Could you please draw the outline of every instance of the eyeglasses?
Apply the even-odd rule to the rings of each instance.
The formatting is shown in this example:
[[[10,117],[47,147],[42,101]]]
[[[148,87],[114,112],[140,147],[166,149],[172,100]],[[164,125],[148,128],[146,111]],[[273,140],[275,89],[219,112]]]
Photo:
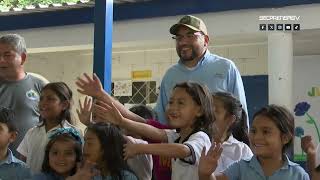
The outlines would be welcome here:
[[[190,32],[185,35],[176,35],[171,38],[177,41],[182,41],[184,37],[185,38],[187,39],[185,40],[192,40],[199,36],[205,35],[201,32],[197,31],[198,32]]]

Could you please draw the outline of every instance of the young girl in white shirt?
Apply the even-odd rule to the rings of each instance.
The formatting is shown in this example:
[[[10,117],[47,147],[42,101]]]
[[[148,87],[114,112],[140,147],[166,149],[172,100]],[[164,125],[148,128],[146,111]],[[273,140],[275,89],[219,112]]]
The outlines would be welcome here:
[[[223,150],[221,156],[218,161],[218,166],[214,172],[220,172],[224,170],[233,163],[242,159],[250,159],[253,155],[249,145],[247,121],[247,116],[245,111],[242,107],[241,102],[235,97],[229,93],[225,92],[218,92],[213,94],[213,112],[216,120],[215,123],[218,132],[214,138],[214,141],[222,143]]]
[[[62,127],[70,127],[75,128],[71,123],[71,112],[72,92],[68,86],[63,82],[55,82],[51,83],[48,83],[41,91],[40,99],[39,103],[40,117],[39,116],[40,123],[36,126],[28,130],[24,138],[17,149],[18,152],[22,155],[22,159],[27,163],[33,173],[37,173],[40,172],[42,163],[44,157],[45,147],[49,140],[48,138],[48,134],[55,129]]]
[[[125,151],[125,157],[128,158],[138,154],[148,154],[166,156],[172,158],[172,180],[178,180],[182,179],[187,180],[198,180],[198,164],[202,148],[206,146],[207,150],[211,145],[211,139],[214,117],[212,111],[212,97],[209,92],[207,87],[201,86],[200,84],[192,82],[184,82],[176,85],[173,90],[168,104],[166,109],[166,113],[169,120],[169,125],[177,130],[168,130],[158,129],[150,125],[133,121],[122,116],[114,104],[108,105],[101,102],[94,105],[94,113],[97,120],[107,121],[118,125],[141,136],[157,141],[162,142],[161,144],[126,144],[124,151]]]

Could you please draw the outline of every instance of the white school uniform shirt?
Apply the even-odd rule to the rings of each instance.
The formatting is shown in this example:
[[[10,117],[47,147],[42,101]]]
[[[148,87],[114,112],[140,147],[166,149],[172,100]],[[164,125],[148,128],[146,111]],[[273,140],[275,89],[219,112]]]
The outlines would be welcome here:
[[[152,176],[153,162],[152,155],[150,154],[140,154],[128,159],[127,162],[129,166],[138,178],[140,180],[151,180]],[[149,143],[143,140],[134,138],[130,136],[127,136],[130,140],[132,142],[135,144],[147,144]]]
[[[221,155],[218,161],[218,165],[215,171],[214,172],[216,173],[224,171],[227,167],[235,162],[240,160],[242,159],[246,160],[250,160],[252,158],[253,154],[249,146],[246,144],[237,140],[231,135],[230,135],[227,141],[223,142],[222,145],[223,150]]]
[[[62,127],[59,125],[46,132],[44,124],[43,126],[38,125],[34,127],[29,129],[26,134],[19,146],[18,145],[17,151],[21,154],[27,158],[26,163],[30,168],[32,174],[35,174],[40,172],[42,168],[42,163],[44,158],[45,152],[45,148],[49,140],[48,138],[48,134],[52,131],[58,128],[67,127],[71,127],[76,129],[80,132],[75,126],[71,125],[68,121],[64,120],[62,123]]]
[[[200,131],[191,135],[183,144],[189,147],[191,154],[190,156],[183,159],[176,158],[172,158],[172,172],[171,179],[174,180],[197,180],[199,179],[198,174],[198,167],[201,154],[203,147],[206,147],[207,151],[210,148],[211,144],[209,136],[205,133],[201,131]],[[174,130],[165,130],[166,134],[168,138],[168,143],[173,143],[181,136]]]

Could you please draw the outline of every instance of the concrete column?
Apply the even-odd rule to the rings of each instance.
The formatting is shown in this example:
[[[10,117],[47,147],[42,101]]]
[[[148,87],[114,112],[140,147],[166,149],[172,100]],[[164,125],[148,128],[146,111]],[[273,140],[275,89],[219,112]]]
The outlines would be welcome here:
[[[268,77],[269,93],[269,104],[273,104],[284,105],[289,109],[293,109],[292,100],[292,79],[293,57],[293,47],[292,32],[275,32],[268,35],[268,71],[269,79]]]

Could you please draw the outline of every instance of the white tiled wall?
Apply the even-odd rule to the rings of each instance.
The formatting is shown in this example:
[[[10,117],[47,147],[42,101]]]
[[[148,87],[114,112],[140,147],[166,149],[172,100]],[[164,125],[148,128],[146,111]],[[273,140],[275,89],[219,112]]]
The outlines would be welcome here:
[[[74,92],[75,107],[78,107],[78,99],[84,97],[76,91],[75,81],[83,72],[92,73],[93,65],[92,53],[91,49],[86,51],[80,51],[58,52],[45,53],[29,54],[28,61],[25,66],[27,71],[40,74],[45,77],[50,81],[63,81],[67,83]],[[168,68],[177,62],[178,58],[175,48],[164,48],[160,49],[144,49],[132,51],[126,51],[113,53],[112,62],[112,80],[126,80],[131,79],[131,72],[138,70],[152,70],[152,79],[157,81],[159,83],[162,77]],[[242,75],[256,75],[267,74],[267,45],[243,45],[239,46],[233,45],[232,46],[216,47],[209,47],[209,50],[213,53],[229,58],[235,62]]]
[[[83,72],[92,72],[93,63],[91,51],[89,50],[85,52],[81,51],[58,52],[54,53],[46,53],[30,54],[26,66],[27,71],[39,73],[48,78],[50,81],[61,80],[68,82],[74,80],[76,76],[80,75]],[[178,61],[178,57],[174,48],[164,48],[162,49],[144,49],[132,51],[120,51],[113,53],[112,60],[112,80],[118,80],[131,79],[131,72],[138,70],[152,70],[152,79],[160,80],[167,69]],[[235,62],[242,75],[256,75],[267,74],[267,45],[263,44],[253,45],[237,45],[218,47],[212,46],[208,48],[211,52],[230,59]]]

